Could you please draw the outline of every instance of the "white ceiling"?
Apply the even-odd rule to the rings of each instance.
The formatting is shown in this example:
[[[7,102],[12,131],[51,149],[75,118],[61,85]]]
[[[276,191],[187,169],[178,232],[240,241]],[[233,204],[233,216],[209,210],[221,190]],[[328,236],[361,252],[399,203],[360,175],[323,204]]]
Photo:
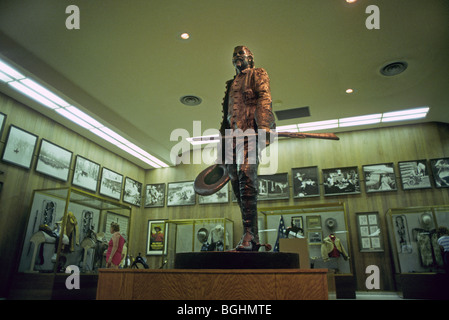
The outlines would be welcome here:
[[[432,109],[424,121],[449,122],[449,0],[360,0],[351,6],[343,0],[102,0],[0,0],[0,53],[7,61],[25,70],[89,114],[106,122],[122,135],[165,162],[170,162],[170,150],[179,141],[169,141],[173,129],[184,128],[193,136],[193,121],[200,120],[202,130],[219,127],[221,120],[221,105],[226,81],[235,74],[231,61],[233,48],[238,45],[247,45],[255,55],[256,67],[264,67],[270,75],[274,111],[309,106],[311,117],[277,121],[277,126],[428,106]],[[74,126],[54,112],[22,98],[1,84],[0,90],[125,157],[145,168],[151,167],[122,153],[119,149],[99,140],[86,130]],[[406,61],[409,67],[404,73],[390,78],[380,75],[379,68],[393,61]],[[80,30],[66,29],[66,7],[74,3],[80,9]],[[365,13],[367,6],[373,4],[380,8],[380,30],[368,30],[364,24],[370,14]],[[203,100],[198,107],[185,106],[178,100],[185,95],[197,95]],[[190,32],[191,38],[185,42],[178,37],[183,32]],[[353,88],[356,93],[349,95],[345,93],[346,88]]]

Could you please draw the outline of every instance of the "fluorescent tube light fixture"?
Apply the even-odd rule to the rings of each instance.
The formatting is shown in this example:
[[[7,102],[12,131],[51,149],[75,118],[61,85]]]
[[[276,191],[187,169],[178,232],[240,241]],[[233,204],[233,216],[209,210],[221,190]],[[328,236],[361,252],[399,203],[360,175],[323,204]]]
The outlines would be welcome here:
[[[155,168],[168,167],[168,165],[119,135],[76,107],[72,105],[38,83],[28,78],[1,60],[0,61],[0,80],[6,83],[18,91],[45,106],[55,111],[69,120],[86,129],[103,139],[120,148],[130,154]]]
[[[299,131],[302,132],[313,131],[330,129],[339,127],[338,126],[338,121],[339,120],[335,119],[333,120],[329,120],[313,122],[298,124]]]
[[[37,93],[61,107],[66,107],[70,106],[70,104],[37,83],[30,79],[23,79],[25,80],[20,80],[21,83],[25,85],[29,88],[33,90]]]
[[[7,64],[0,60],[0,71],[3,73],[16,80],[20,80],[26,78],[25,76]]]
[[[34,100],[47,107],[51,109],[56,109],[60,107],[46,98],[45,98],[33,90],[32,90],[26,86],[21,83],[16,81],[11,81],[13,82],[8,82],[8,85],[12,86],[14,88],[18,91]]]
[[[374,114],[372,115],[360,116],[344,118],[339,119],[339,127],[343,127],[356,126],[380,123],[381,121],[382,114]]]

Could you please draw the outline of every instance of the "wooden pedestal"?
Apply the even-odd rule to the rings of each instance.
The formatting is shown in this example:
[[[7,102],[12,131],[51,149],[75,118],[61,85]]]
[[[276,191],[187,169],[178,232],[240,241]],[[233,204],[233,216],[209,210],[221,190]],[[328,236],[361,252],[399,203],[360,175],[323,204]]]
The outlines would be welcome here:
[[[316,300],[328,300],[327,269],[232,269],[169,269],[163,270],[141,269],[100,269],[97,291],[97,300],[301,300],[305,299]]]

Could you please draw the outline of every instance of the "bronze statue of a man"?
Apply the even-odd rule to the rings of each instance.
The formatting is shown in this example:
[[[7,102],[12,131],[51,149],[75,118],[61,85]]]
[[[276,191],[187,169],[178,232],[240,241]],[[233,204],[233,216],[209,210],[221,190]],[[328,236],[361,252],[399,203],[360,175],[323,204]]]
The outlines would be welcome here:
[[[254,56],[246,46],[237,46],[234,50],[232,60],[236,73],[235,78],[226,82],[226,94],[223,101],[223,119],[221,125],[220,132],[224,137],[229,136],[229,132],[240,132],[245,136],[243,142],[239,143],[234,140],[231,145],[232,151],[226,150],[226,165],[233,190],[241,211],[243,226],[243,235],[235,250],[248,251],[258,251],[261,245],[259,241],[258,231],[257,204],[258,187],[257,182],[257,172],[259,163],[258,155],[262,148],[269,144],[269,136],[263,136],[266,143],[261,144],[257,142],[261,135],[275,129],[275,121],[272,111],[272,103],[268,73],[262,68],[254,68]],[[223,140],[221,150],[226,149],[229,144]],[[252,135],[244,135],[249,132],[257,133]],[[270,245],[263,245],[270,249]],[[229,154],[233,156],[229,160]]]

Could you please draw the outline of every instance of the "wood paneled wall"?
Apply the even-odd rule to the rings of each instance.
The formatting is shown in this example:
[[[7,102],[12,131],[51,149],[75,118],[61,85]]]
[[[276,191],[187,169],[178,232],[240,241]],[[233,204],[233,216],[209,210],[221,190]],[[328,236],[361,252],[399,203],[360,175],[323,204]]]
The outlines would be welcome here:
[[[17,271],[24,236],[30,212],[33,190],[40,189],[57,188],[71,186],[73,170],[76,155],[80,155],[110,169],[141,182],[145,180],[145,170],[103,148],[87,139],[33,110],[0,93],[0,112],[7,115],[5,128],[0,139],[0,154],[2,154],[6,140],[9,127],[11,124],[37,135],[39,138],[31,169],[27,170],[0,161],[0,171],[4,172],[0,177],[3,187],[0,193],[0,258],[0,297],[5,297],[13,274]],[[35,165],[41,138],[43,138],[73,152],[73,157],[71,171],[67,182],[60,181],[36,172]],[[136,242],[132,238],[135,220],[133,216],[139,216],[141,209],[133,206],[131,216],[130,242]]]
[[[379,212],[382,230],[386,230],[385,214],[389,208],[449,204],[448,189],[440,189],[402,190],[397,162],[407,160],[429,159],[449,156],[449,125],[440,123],[427,123],[414,125],[404,125],[385,128],[339,133],[340,141],[308,139],[283,139],[279,141],[279,153],[278,172],[289,172],[290,190],[292,186],[291,168],[317,165],[321,169],[358,166],[361,182],[361,194],[342,196],[323,196],[312,198],[281,200],[277,201],[260,201],[258,206],[269,207],[292,205],[315,205],[337,202],[345,202],[348,214],[354,271],[356,276],[358,290],[366,290],[365,284],[366,276],[365,271],[366,267],[373,264],[379,266],[381,274],[381,290],[395,290],[391,254],[387,233],[383,232],[385,253],[359,253],[355,216],[355,212]],[[222,205],[201,205],[144,209],[143,220],[165,219],[226,217],[234,221],[234,243],[238,241],[241,233],[240,215],[236,203]],[[393,162],[396,168],[398,191],[366,194],[362,172],[362,165],[382,163]],[[147,171],[146,183],[156,183],[194,180],[196,176],[206,165],[185,165],[174,168]],[[156,268],[162,263],[161,258],[149,257],[150,264]],[[140,236],[146,237],[146,224],[142,222]],[[134,245],[144,251],[145,238]],[[321,182],[321,194],[323,194],[323,187]]]
[[[339,133],[340,141],[308,139],[303,140],[283,139],[279,141],[279,153],[278,172],[288,172],[291,184],[291,168],[317,165],[321,169],[351,166],[358,166],[361,172],[362,165],[389,162],[394,162],[397,173],[397,162],[405,160],[430,159],[440,157],[449,157],[449,125],[440,123],[426,123],[414,125],[404,125],[394,127]],[[357,240],[355,212],[363,212],[378,211],[382,222],[381,228],[386,231],[385,214],[389,208],[449,204],[448,189],[428,189],[404,191],[400,186],[400,179],[397,175],[398,191],[394,192],[366,194],[363,181],[361,181],[361,194],[355,195],[297,199],[260,202],[259,206],[316,205],[334,202],[345,202],[348,211],[352,254],[358,290],[365,290],[365,267],[374,263],[381,268],[381,290],[394,290],[394,284],[391,254],[387,232],[383,233],[385,248],[384,253],[360,253]],[[184,164],[176,167],[151,170],[145,170],[116,155],[10,98],[0,94],[0,111],[8,115],[6,127],[0,139],[0,153],[3,149],[9,125],[13,124],[74,152],[113,170],[137,180],[144,184],[194,180],[197,175],[206,165]],[[5,296],[10,277],[17,269],[24,233],[28,219],[33,190],[69,186],[71,182],[71,174],[68,183],[62,183],[34,171],[36,154],[30,171],[0,162],[0,170],[5,172],[0,178],[4,185],[0,195],[0,269],[0,297]],[[234,221],[234,244],[238,241],[241,231],[240,213],[237,204],[230,202],[226,204],[216,204],[154,208],[139,208],[132,206],[129,252],[135,256],[140,252],[145,256],[147,235],[147,221],[161,219],[228,218]],[[162,263],[162,257],[147,256],[148,262],[151,268],[158,268]]]

